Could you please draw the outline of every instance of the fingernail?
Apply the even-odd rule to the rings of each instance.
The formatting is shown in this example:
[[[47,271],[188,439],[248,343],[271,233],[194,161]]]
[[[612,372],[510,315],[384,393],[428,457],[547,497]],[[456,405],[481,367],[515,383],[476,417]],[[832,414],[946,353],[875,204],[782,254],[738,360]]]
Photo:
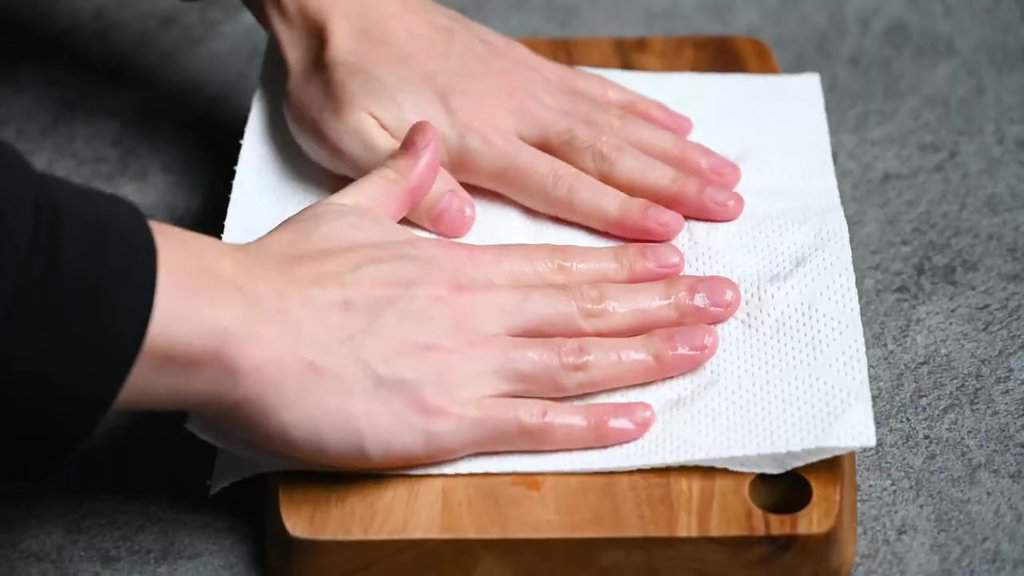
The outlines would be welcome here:
[[[688,117],[680,115],[681,121],[681,129],[683,133],[687,135],[691,133],[693,129],[693,124],[692,120]]]
[[[682,227],[684,220],[680,214],[653,204],[647,210],[647,220],[651,227],[663,232],[675,234]]]
[[[670,351],[673,354],[691,354],[704,352],[710,348],[714,339],[714,333],[710,327],[702,326],[688,326],[679,329],[671,336]]]
[[[707,278],[700,283],[698,290],[693,298],[694,304],[700,307],[716,310],[726,310],[733,307],[738,297],[738,294],[733,283],[723,278]]]
[[[706,162],[705,166],[709,173],[719,179],[731,181],[738,179],[740,170],[736,164],[725,158],[720,156],[711,156]]]
[[[634,416],[634,421],[643,424],[651,423],[655,417],[655,413],[653,409],[649,404],[643,403],[636,412]]]
[[[676,128],[677,132],[684,136],[688,135],[692,132],[693,126],[692,120],[686,116],[673,111],[671,111],[676,119]]]
[[[407,133],[400,146],[400,150],[408,152],[415,151],[421,151],[427,148],[430,144],[432,140],[431,135],[430,124],[424,121],[420,121],[412,125]]]
[[[465,233],[467,225],[473,214],[473,207],[471,203],[466,203],[461,195],[455,189],[447,191],[434,209],[431,219],[434,228],[440,233],[447,235],[460,235]]]
[[[647,261],[652,268],[663,270],[678,269],[682,263],[682,255],[677,248],[667,245],[652,245],[645,249]]]
[[[735,191],[715,186],[708,186],[705,190],[705,197],[710,203],[723,208],[733,208],[739,200],[739,196]]]

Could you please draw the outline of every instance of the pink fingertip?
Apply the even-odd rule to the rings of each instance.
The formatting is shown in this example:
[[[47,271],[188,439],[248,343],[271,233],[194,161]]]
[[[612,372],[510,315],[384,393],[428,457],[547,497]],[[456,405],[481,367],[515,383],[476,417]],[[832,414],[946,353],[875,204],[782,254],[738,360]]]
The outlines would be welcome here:
[[[741,172],[739,166],[724,157],[712,155],[705,162],[705,169],[709,175],[719,182],[725,184],[729,187],[735,187],[739,182],[741,178]]]
[[[671,245],[663,244],[647,245],[644,249],[648,263],[655,271],[675,271],[680,270],[683,266],[683,255],[677,248]]]
[[[709,202],[719,207],[732,210],[741,200],[739,194],[732,190],[715,186],[708,186],[705,190],[705,196]]]
[[[734,190],[713,185],[708,185],[703,192],[703,199],[708,210],[705,217],[714,221],[728,221],[737,218],[741,213],[745,205],[744,198]]]
[[[685,221],[684,217],[678,213],[660,206],[653,204],[647,208],[646,217],[647,227],[660,237],[668,239],[673,238],[680,232],[684,225]]]
[[[697,291],[694,295],[694,304],[715,311],[728,311],[733,310],[738,306],[740,299],[739,291],[735,283],[727,278],[716,276],[707,276],[699,283]]]
[[[400,146],[400,150],[409,152],[426,150],[434,142],[435,134],[433,126],[428,121],[418,121],[410,127]]]
[[[692,132],[693,128],[692,120],[685,116],[674,112],[671,112],[677,117],[677,125],[676,130],[681,136],[686,137]]]
[[[445,194],[434,209],[431,219],[432,227],[436,233],[449,237],[462,237],[468,232],[475,220],[475,207],[472,199],[452,188]]]
[[[718,342],[715,331],[709,327],[697,325],[683,327],[676,330],[669,336],[669,350],[672,355],[692,356],[696,354],[702,354],[714,348]]]

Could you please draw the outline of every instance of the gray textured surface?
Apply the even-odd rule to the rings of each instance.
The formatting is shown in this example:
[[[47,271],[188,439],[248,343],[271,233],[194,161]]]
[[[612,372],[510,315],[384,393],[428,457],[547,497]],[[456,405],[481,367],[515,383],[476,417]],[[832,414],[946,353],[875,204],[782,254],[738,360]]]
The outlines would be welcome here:
[[[1024,36],[1024,2],[957,2],[682,1],[458,0],[451,4],[507,33],[539,35],[744,33],[768,40],[785,70],[819,70],[825,81],[840,187],[850,225],[878,424],[879,447],[860,456],[860,574],[1024,574]],[[213,232],[220,224],[235,151],[263,43],[257,26],[230,0],[192,4],[83,0],[48,3],[8,0],[0,10],[0,138],[12,140],[44,168],[136,199],[150,215]],[[167,417],[118,418],[51,483],[0,495],[0,573],[250,574],[260,569],[260,486],[253,482],[208,501],[203,495],[212,453]]]

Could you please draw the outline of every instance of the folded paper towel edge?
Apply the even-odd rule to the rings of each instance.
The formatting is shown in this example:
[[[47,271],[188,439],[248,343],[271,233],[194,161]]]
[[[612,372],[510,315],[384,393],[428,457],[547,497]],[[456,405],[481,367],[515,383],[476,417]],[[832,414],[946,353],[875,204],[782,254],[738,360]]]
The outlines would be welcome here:
[[[426,467],[369,472],[382,475],[462,476],[476,474],[564,474],[587,473],[613,473],[677,467],[707,467],[723,469],[741,473],[779,474],[811,463],[858,450],[865,446],[845,445],[821,446],[811,449],[791,450],[752,454],[737,454],[728,456],[675,463],[654,463],[647,465],[620,467],[611,466],[578,468],[570,470],[510,470],[435,473]],[[223,433],[205,425],[201,419],[190,417],[186,425],[187,429],[198,437],[219,448],[210,485],[210,496],[242,480],[274,472],[340,472],[328,467],[318,467],[265,454],[240,449],[226,441]],[[756,458],[756,464],[749,463]]]
[[[604,467],[586,467],[569,470],[515,470],[433,473],[407,469],[388,471],[359,471],[365,473],[386,476],[462,476],[484,474],[543,474],[547,475],[593,473],[623,473],[635,471],[683,467],[707,467],[727,470],[739,473],[762,474],[779,474],[796,469],[802,466],[859,450],[859,446],[833,446],[805,450],[764,453],[691,461],[675,464],[658,463],[624,468]],[[242,480],[277,472],[345,472],[327,467],[316,467],[267,456],[248,457],[220,447],[210,486],[210,496]],[[223,473],[234,466],[244,469],[245,473]],[[752,457],[756,457],[757,465],[746,464]],[[208,442],[209,440],[194,430],[190,425],[190,430]]]

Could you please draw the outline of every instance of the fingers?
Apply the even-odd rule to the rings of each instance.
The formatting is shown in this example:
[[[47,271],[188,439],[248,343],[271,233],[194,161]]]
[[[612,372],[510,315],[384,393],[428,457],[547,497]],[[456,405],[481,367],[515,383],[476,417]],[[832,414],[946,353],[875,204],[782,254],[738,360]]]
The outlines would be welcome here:
[[[646,154],[619,137],[605,136],[579,125],[560,133],[551,140],[540,140],[535,143],[545,151],[569,163],[595,178],[630,195],[650,200],[686,216],[715,220],[729,220],[736,216],[743,202],[735,192],[712,186],[702,179],[668,165]]]
[[[685,169],[691,173],[730,189],[738,184],[740,177],[739,167],[731,161],[703,146],[685,139],[692,127],[692,122],[686,117],[673,111],[660,102],[644,97],[602,77],[579,70],[572,70],[578,77],[578,88],[595,101],[597,105],[574,107],[582,124],[608,124],[594,121],[603,117],[609,118],[608,106],[613,106],[627,113],[627,118],[612,118],[614,132],[647,154],[670,165]],[[686,126],[686,131],[679,130],[679,126]]]
[[[459,182],[446,170],[442,168],[428,193],[404,216],[426,229],[444,237],[461,237],[469,231],[475,219],[475,211],[473,199]],[[399,143],[372,115],[364,114],[348,119],[346,127],[352,134],[344,145],[345,153],[362,172],[369,172],[384,162],[399,147]],[[444,150],[442,146],[440,150],[442,158]],[[440,134],[436,136],[440,142]]]
[[[567,163],[525,143],[517,142],[506,150],[494,152],[496,162],[488,169],[487,182],[480,183],[485,187],[496,190],[531,209],[621,237],[639,240],[662,241],[673,239],[683,227],[684,220],[679,214],[648,200],[632,197],[588,175]]]
[[[626,89],[607,79],[581,71],[566,69],[574,79],[576,88],[586,98],[578,99],[569,114],[574,118],[567,123],[552,119],[546,132],[531,135],[528,141],[600,180],[629,194],[651,200],[678,211],[685,216],[717,221],[733,220],[743,209],[743,200],[734,190],[741,177],[739,166],[699,143],[688,141],[678,128],[675,120],[665,120],[667,114],[676,114],[665,106]]]
[[[694,370],[710,359],[717,349],[717,336],[710,326],[696,325],[659,330],[631,338],[515,338],[503,340],[503,350],[497,353],[496,369],[499,374],[496,393],[501,395],[551,398],[570,397],[661,380]]]
[[[739,290],[731,280],[721,277],[682,276],[640,284],[595,284],[545,287],[501,288],[482,293],[484,306],[495,312],[497,334],[526,337],[554,337],[588,335],[636,335],[660,328],[683,325],[720,323],[730,317],[740,304]]]
[[[683,253],[671,244],[631,244],[602,248],[552,245],[517,245],[483,246],[459,244],[445,246],[461,252],[455,256],[462,262],[472,262],[470,266],[460,265],[459,272],[477,280],[478,284],[508,286],[566,285],[596,283],[628,283],[652,281],[681,274],[684,264]]]
[[[716,155],[703,147],[686,141],[662,130],[635,119],[624,116],[617,121],[607,121],[617,125],[602,132],[589,127],[584,122],[574,122],[558,130],[553,130],[531,142],[552,155],[564,160],[589,175],[632,196],[648,199],[685,216],[717,221],[732,220],[738,216],[743,206],[743,199],[731,188],[698,175],[705,173],[704,164],[715,165]],[[665,158],[675,161],[675,165],[671,165],[634,146],[629,137]],[[738,167],[734,175],[738,181]],[[690,170],[697,165],[699,170]]]
[[[645,97],[603,77],[579,69],[565,68],[572,77],[574,84],[583,92],[602,105],[614,106],[669,132],[676,136],[685,138],[692,130],[692,121],[686,116],[674,111],[658,101]]]
[[[400,220],[431,190],[440,169],[440,142],[430,123],[420,122],[412,126],[398,150],[379,167],[347,187],[327,198],[326,202],[361,208],[396,221]]]
[[[470,230],[475,220],[475,207],[473,199],[460,183],[446,170],[442,168],[434,185],[425,198],[408,213],[407,218],[422,227],[441,236],[452,238],[462,237]]]
[[[466,439],[469,444],[468,451],[476,453],[490,452],[568,450],[601,447],[633,441],[643,435],[654,422],[654,413],[650,405],[643,403],[573,405],[544,400],[513,398],[491,398],[480,401],[478,413],[470,436]]]
[[[698,143],[683,139],[638,120],[626,117],[615,123],[614,133],[626,143],[641,152],[666,164],[706,181],[709,186],[716,186],[730,190],[737,186],[741,178],[741,172],[739,166],[723,156]]]

